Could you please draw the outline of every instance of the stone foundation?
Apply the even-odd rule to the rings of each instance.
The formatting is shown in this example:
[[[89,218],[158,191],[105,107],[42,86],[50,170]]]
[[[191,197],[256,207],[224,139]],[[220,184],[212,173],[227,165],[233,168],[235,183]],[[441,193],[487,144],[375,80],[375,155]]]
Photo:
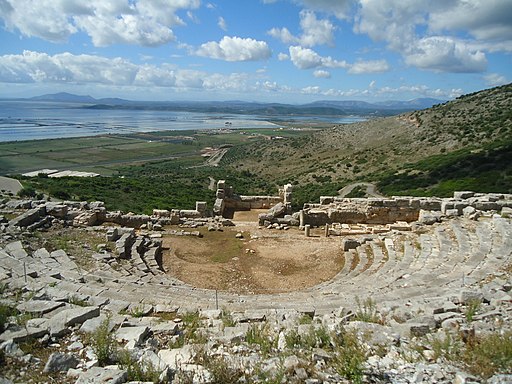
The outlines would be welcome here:
[[[355,224],[359,223],[368,224],[387,224],[399,222],[413,222],[419,220],[422,212],[438,212],[443,215],[454,216],[469,215],[477,211],[494,211],[499,212],[504,208],[512,208],[512,194],[487,194],[468,192],[455,192],[453,198],[397,197],[388,199],[368,198],[356,198],[352,199],[326,196],[320,197],[320,204],[305,204],[300,216],[300,226],[308,225],[319,226],[335,223]]]

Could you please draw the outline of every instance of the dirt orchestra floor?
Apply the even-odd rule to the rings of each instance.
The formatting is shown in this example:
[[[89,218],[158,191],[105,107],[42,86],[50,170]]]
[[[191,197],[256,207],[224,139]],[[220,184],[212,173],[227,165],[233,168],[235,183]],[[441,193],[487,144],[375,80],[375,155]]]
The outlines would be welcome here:
[[[167,273],[191,285],[202,288],[223,290],[236,293],[272,293],[292,291],[312,286],[331,279],[343,268],[343,252],[340,246],[340,237],[325,238],[323,229],[319,228],[313,229],[311,237],[305,237],[304,232],[295,227],[288,230],[270,230],[257,225],[257,216],[261,211],[254,210],[249,212],[236,212],[234,218],[235,227],[225,227],[222,232],[208,232],[206,228],[199,229],[204,237],[177,236],[169,235],[164,237],[165,252],[163,258],[164,267]],[[242,234],[242,239],[237,238],[236,234]]]

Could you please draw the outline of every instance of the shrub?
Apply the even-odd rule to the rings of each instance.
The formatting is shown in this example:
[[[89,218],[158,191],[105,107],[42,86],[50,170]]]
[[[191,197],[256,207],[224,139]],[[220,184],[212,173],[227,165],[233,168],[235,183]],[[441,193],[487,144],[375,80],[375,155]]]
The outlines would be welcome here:
[[[126,350],[121,350],[118,355],[118,364],[120,368],[127,371],[127,377],[128,381],[149,382],[158,383],[161,372],[148,361],[138,360],[132,356],[130,352]]]
[[[487,379],[497,373],[508,373],[512,372],[512,330],[503,334],[495,333],[489,335],[478,337],[468,343],[464,356],[464,360],[467,365],[470,372]]]
[[[90,336],[90,343],[93,350],[98,360],[98,364],[101,366],[105,366],[113,360],[117,351],[117,347],[116,342],[114,336],[110,331],[110,317],[107,317],[100,325]]]
[[[376,307],[376,303],[373,299],[369,298],[366,299],[361,303],[358,297],[356,297],[356,301],[358,308],[355,314],[355,320],[360,321],[374,323],[383,323],[377,311]]]
[[[459,337],[453,335],[448,332],[446,332],[443,334],[428,338],[433,352],[434,352],[434,359],[436,360],[441,358],[450,361],[457,361],[461,358],[464,346],[462,342]]]
[[[224,308],[221,312],[220,318],[222,321],[224,327],[232,327],[236,325],[236,323],[233,318],[230,312],[225,309]]]
[[[15,310],[9,306],[5,304],[0,303],[0,333],[3,332],[6,327],[7,323],[9,317],[15,314]]]
[[[200,361],[198,362],[201,364],[210,372],[211,376],[209,383],[214,384],[232,384],[239,383],[244,374],[243,370],[241,369],[231,367],[226,360],[222,357],[213,357],[206,355],[208,354],[203,353]]]
[[[34,188],[29,186],[28,187],[24,187],[24,188],[17,192],[17,196],[20,197],[34,197],[36,196],[36,192]]]
[[[336,342],[335,357],[333,363],[334,367],[339,374],[357,384],[362,383],[363,373],[364,373],[363,366],[367,358],[367,353],[359,341],[355,332],[346,332],[343,328],[336,333]]]
[[[246,342],[251,345],[257,345],[260,347],[260,351],[267,356],[277,345],[277,339],[272,336],[269,329],[267,324],[265,325],[254,325],[250,327],[246,334]]]
[[[470,300],[467,305],[465,313],[466,320],[469,322],[472,322],[474,317],[480,308],[481,304],[481,300]]]

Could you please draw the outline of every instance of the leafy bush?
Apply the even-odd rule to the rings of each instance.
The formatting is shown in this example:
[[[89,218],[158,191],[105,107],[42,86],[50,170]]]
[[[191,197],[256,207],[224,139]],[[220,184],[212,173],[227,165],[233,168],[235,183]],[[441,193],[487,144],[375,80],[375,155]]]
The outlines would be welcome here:
[[[16,313],[15,309],[14,309],[7,305],[2,303],[0,303],[0,333],[3,332],[6,327],[8,319],[8,318]]]
[[[355,332],[347,332],[343,329],[339,329],[336,335],[336,342],[335,357],[333,362],[333,366],[340,375],[348,379],[357,384],[362,383],[364,368],[364,364],[367,359],[367,352],[365,351],[363,346],[359,341]]]
[[[249,329],[246,334],[246,342],[250,345],[257,345],[260,347],[260,351],[265,355],[268,355],[273,349],[277,347],[277,340],[271,333],[268,324],[263,325],[252,325]]]
[[[118,353],[118,364],[120,368],[127,371],[127,377],[128,381],[149,382],[158,383],[161,372],[148,361],[142,361],[135,358],[128,350],[123,350]]]
[[[90,336],[89,341],[92,348],[98,360],[98,364],[101,366],[104,366],[110,363],[114,360],[117,349],[117,345],[114,336],[110,331],[110,317],[107,317],[100,325]]]
[[[467,365],[470,372],[487,379],[497,373],[508,373],[512,372],[512,330],[503,334],[495,333],[488,335],[477,337],[467,344],[464,356],[464,360]]]
[[[356,311],[354,319],[358,321],[373,323],[382,323],[382,320],[378,313],[376,307],[376,303],[373,299],[369,298],[365,299],[362,303],[358,297],[356,297],[356,302],[359,309]]]

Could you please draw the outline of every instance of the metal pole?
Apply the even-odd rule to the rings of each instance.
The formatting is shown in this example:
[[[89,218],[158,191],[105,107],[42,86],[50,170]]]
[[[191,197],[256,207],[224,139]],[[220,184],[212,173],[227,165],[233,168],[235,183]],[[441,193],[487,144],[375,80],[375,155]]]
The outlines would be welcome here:
[[[24,260],[23,264],[24,274],[24,280],[26,284],[27,282],[27,277],[26,268],[26,264]]]
[[[218,291],[216,288],[215,292],[216,308],[217,311],[219,309],[218,302]]]

